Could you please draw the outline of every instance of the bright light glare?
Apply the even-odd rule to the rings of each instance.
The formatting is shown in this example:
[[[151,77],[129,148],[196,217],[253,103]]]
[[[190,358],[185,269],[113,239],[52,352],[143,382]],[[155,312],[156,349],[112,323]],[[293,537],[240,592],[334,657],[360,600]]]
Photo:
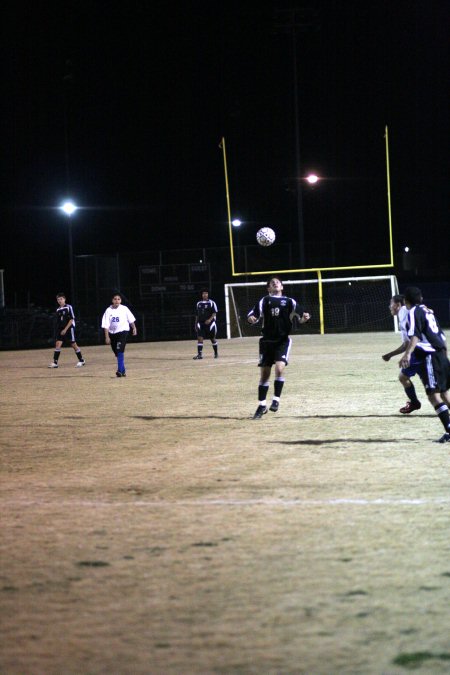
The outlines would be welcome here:
[[[232,222],[232,225],[235,227],[239,227],[242,223],[242,221],[238,219],[234,219]]]
[[[69,216],[73,214],[77,209],[76,205],[72,202],[71,201],[67,201],[60,207],[62,211],[63,211]]]
[[[319,178],[316,174],[309,174],[306,178],[307,182],[312,185],[312,184],[316,184],[318,182]]]
[[[410,249],[407,245],[406,247],[405,245],[404,250],[406,253],[410,251]]]

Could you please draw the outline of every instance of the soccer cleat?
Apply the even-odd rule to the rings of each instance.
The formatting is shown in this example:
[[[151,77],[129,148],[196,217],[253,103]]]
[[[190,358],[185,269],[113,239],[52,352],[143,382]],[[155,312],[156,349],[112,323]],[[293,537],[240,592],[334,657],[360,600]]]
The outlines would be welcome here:
[[[121,377],[123,376],[121,372],[120,371],[116,371],[116,377]]]
[[[48,365],[48,368],[58,368],[58,364],[54,362],[53,362]]]
[[[273,400],[271,405],[269,409],[269,410],[273,412],[277,412],[279,408],[279,401]]]
[[[437,441],[434,442],[443,443],[450,442],[450,433],[446,433]]]
[[[79,368],[85,365],[85,360],[83,359],[82,361],[78,361],[76,365],[77,368]]]
[[[203,358],[204,357],[200,354],[197,354],[197,355],[193,357],[193,360],[202,360]]]
[[[259,405],[256,411],[253,416],[253,419],[261,419],[263,415],[267,413],[267,407],[263,405]]]
[[[414,410],[418,410],[422,407],[420,402],[414,403],[410,401],[407,401],[406,405],[403,407],[399,409],[399,412],[403,414],[408,414],[414,411]]]
[[[218,353],[215,353],[214,356],[215,359],[219,358],[218,357]]]

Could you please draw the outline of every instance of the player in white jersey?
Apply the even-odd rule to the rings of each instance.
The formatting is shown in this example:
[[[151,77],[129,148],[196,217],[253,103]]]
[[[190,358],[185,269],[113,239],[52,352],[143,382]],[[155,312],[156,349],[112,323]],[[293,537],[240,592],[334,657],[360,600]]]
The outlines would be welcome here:
[[[218,309],[216,304],[213,300],[209,298],[209,291],[205,289],[201,292],[202,300],[196,303],[195,327],[194,327],[197,334],[197,355],[192,358],[195,360],[203,360],[203,343],[205,338],[210,340],[214,351],[214,358],[218,358],[218,346],[216,338],[217,332],[216,317]]]
[[[74,350],[78,359],[76,367],[81,367],[85,365],[85,360],[84,360],[79,347],[76,342],[75,333],[75,317],[72,306],[66,303],[66,297],[64,293],[57,293],[56,298],[58,305],[56,312],[55,350],[54,351],[53,361],[49,364],[48,368],[57,368],[61,350],[63,343],[69,343]]]
[[[404,296],[399,294],[392,297],[389,306],[392,316],[397,316],[402,339],[402,344],[396,349],[381,356],[386,363],[394,356],[404,353],[409,344],[408,329],[408,310],[404,303]],[[415,356],[411,354],[411,360],[408,368],[402,368],[399,374],[399,380],[402,385],[409,400],[406,403],[399,411],[403,414],[408,414],[421,408],[421,404],[417,397],[414,385],[411,379],[417,372],[417,368],[419,363]]]
[[[133,336],[137,335],[137,331],[135,323],[136,319],[128,307],[122,305],[122,297],[120,293],[116,293],[112,298],[112,304],[106,309],[102,318],[102,325],[105,335],[105,343],[110,345],[117,359],[117,366],[116,377],[126,377],[126,372],[124,358],[124,353],[129,332],[131,327]]]
[[[420,361],[417,371],[423,383],[428,399],[433,406],[445,430],[444,434],[438,442],[443,443],[450,442],[450,363],[447,357],[447,347],[445,338],[434,312],[422,304],[422,295],[420,289],[411,286],[405,290],[405,303],[409,311],[408,329],[409,344],[399,364],[401,368],[408,368],[413,354]]]

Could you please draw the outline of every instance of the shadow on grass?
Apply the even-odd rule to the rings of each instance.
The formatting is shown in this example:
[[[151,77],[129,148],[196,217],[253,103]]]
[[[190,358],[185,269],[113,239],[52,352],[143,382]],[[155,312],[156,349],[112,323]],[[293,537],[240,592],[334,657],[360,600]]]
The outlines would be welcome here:
[[[293,441],[268,441],[271,443],[278,445],[316,445],[316,446],[340,443],[354,443],[363,444],[374,443],[379,444],[386,443],[390,444],[398,442],[404,443],[408,441],[412,442],[418,440],[410,438],[392,439],[370,438],[365,437],[361,438],[340,438],[319,440],[317,439],[305,439]]]
[[[382,418],[390,419],[395,418],[404,418],[404,415],[373,415],[375,414],[364,415],[289,415],[275,416],[269,413],[266,417],[266,415],[261,419],[291,419],[306,420],[329,419],[359,419]],[[149,420],[147,421],[158,420],[172,420],[219,419],[245,420],[252,419],[252,413],[244,416],[222,415],[216,414],[194,415],[154,415],[139,415],[131,416],[136,419]],[[421,417],[436,419],[436,415],[431,414],[429,415],[421,415]]]
[[[232,420],[241,420],[248,419],[248,417],[219,415],[163,415],[159,416],[143,415],[136,415],[131,417],[135,419],[140,419],[145,421],[166,420],[202,420],[209,419]]]

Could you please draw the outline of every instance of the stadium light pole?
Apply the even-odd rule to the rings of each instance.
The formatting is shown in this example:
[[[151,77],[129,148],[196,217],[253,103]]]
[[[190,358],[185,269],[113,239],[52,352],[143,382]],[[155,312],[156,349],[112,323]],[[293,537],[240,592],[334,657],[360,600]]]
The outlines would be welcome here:
[[[305,33],[319,28],[319,18],[318,11],[309,7],[294,8],[277,10],[277,19],[276,28],[290,35],[292,47],[293,75],[295,149],[296,177],[297,177],[296,190],[299,263],[302,269],[305,265],[305,244],[303,209],[300,148],[300,134],[299,71],[297,43],[297,37],[300,32]]]
[[[61,205],[60,209],[64,212],[68,219],[69,252],[70,280],[71,304],[75,303],[75,294],[74,271],[73,251],[72,228],[72,220],[71,218],[77,209],[77,207],[72,201],[68,200]]]

